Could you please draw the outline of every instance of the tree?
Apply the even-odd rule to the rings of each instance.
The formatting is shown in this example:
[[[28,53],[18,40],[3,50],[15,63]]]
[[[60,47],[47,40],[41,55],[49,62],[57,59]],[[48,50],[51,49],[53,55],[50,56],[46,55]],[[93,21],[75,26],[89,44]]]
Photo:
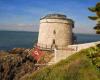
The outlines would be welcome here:
[[[89,10],[90,11],[97,14],[95,15],[97,16],[89,16],[88,15],[89,19],[94,20],[97,22],[96,26],[93,28],[96,30],[96,34],[100,34],[100,2],[98,2],[95,7],[88,8]]]

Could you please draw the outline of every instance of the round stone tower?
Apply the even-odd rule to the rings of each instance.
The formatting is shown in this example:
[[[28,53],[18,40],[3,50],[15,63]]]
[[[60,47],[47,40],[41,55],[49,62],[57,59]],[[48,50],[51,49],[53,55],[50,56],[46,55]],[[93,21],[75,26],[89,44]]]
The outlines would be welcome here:
[[[64,15],[58,14],[48,14],[48,15],[41,18],[40,21],[40,25],[39,32],[38,41],[37,45],[40,46],[41,49],[52,49],[56,47],[57,49],[61,49],[65,48],[69,45],[73,44],[73,35],[72,28],[74,28],[74,24],[73,20],[68,18]]]

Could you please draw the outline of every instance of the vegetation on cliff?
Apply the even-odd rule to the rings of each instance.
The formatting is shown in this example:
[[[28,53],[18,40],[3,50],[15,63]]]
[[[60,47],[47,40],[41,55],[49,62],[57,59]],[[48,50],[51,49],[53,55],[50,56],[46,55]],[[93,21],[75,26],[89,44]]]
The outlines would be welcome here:
[[[1,51],[0,54],[0,80],[17,80],[23,76],[27,73],[30,73],[36,70],[37,70],[37,66],[34,65],[36,62],[33,57],[29,54],[28,53],[28,49],[20,48],[15,48],[15,49],[8,51],[10,52]]]
[[[93,47],[86,49],[74,54],[65,60],[63,60],[60,62],[54,65],[49,66],[45,67],[44,68],[32,73],[33,74],[28,74],[21,78],[21,80],[100,80],[100,46],[98,45],[95,47]]]
[[[24,76],[25,75],[30,73],[30,74],[35,71],[45,66],[46,65],[35,65],[37,62],[35,59],[32,54],[32,51],[33,53],[34,49],[32,49],[18,48],[14,48],[14,49],[7,51],[0,51],[0,80],[17,80]],[[47,51],[43,52],[46,54],[38,61],[38,63],[47,63],[52,57],[52,55],[48,53],[52,53],[50,52],[45,52]]]

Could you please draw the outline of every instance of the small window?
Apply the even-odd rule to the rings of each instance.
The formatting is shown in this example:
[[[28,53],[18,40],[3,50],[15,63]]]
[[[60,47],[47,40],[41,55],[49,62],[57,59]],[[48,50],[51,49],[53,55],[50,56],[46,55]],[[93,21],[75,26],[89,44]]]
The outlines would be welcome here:
[[[56,34],[56,31],[54,29],[53,34]]]
[[[53,39],[53,44],[55,44],[55,39]]]

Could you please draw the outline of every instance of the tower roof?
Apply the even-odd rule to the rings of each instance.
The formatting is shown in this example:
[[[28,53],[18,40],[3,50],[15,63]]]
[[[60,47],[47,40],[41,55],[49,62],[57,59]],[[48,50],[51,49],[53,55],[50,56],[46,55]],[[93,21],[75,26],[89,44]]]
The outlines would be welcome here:
[[[59,14],[49,14],[47,15],[42,17],[41,19],[65,19],[63,20],[67,19],[65,15]]]

